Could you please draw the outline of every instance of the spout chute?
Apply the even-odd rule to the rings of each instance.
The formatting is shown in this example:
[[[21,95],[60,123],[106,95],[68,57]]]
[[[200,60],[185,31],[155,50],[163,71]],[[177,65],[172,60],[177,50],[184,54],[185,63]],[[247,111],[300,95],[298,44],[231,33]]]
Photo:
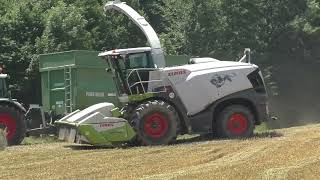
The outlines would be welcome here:
[[[163,51],[161,47],[160,41],[156,33],[150,24],[146,21],[144,17],[143,17],[132,8],[125,3],[126,2],[122,2],[119,0],[116,1],[111,1],[107,2],[104,8],[105,11],[114,10],[118,11],[124,14],[128,17],[142,30],[148,41],[152,49],[153,50],[151,50],[154,63],[158,68],[166,67]]]

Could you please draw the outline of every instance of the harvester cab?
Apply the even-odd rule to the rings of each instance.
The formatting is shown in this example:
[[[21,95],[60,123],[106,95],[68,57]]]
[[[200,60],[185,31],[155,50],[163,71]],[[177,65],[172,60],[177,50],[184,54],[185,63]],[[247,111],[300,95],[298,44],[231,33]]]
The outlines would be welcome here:
[[[100,53],[99,56],[105,59],[108,65],[107,71],[112,73],[115,84],[117,88],[120,102],[124,103],[128,102],[127,96],[136,95],[140,95],[148,93],[151,93],[150,88],[147,87],[152,83],[156,83],[162,81],[159,79],[152,79],[151,75],[157,72],[161,71],[161,68],[157,68],[157,65],[154,60],[152,56],[152,48],[148,47],[140,47],[142,48],[119,49],[114,50]]]
[[[267,103],[267,96],[262,74],[257,65],[251,64],[250,55],[250,50],[246,49],[243,57],[238,62],[232,61],[222,61],[211,58],[190,58],[190,64],[172,67],[166,67],[160,42],[155,32],[148,22],[127,4],[118,0],[106,3],[104,10],[116,10],[125,14],[138,26],[147,37],[150,47],[119,49],[100,53],[99,56],[106,60],[108,66],[107,71],[112,73],[117,90],[117,95],[123,107],[118,108],[110,103],[102,103],[91,106],[82,111],[78,110],[55,122],[59,129],[59,139],[71,142],[84,142],[94,145],[105,146],[132,141],[140,144],[151,145],[169,144],[174,141],[179,134],[197,134],[214,133],[221,137],[227,138],[242,137],[251,137],[254,127],[263,121],[269,119]]]

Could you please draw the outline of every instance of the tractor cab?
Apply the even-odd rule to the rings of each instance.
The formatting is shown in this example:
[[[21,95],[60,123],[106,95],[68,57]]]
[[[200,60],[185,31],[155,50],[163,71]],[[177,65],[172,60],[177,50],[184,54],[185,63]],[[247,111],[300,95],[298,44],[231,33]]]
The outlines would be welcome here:
[[[120,96],[124,94],[130,95],[139,94],[144,94],[148,92],[148,84],[155,80],[150,80],[150,72],[159,70],[158,69],[157,65],[158,64],[154,63],[150,47],[140,47],[142,48],[119,49],[113,50],[100,53],[99,56],[104,58],[106,61],[108,66],[107,71],[112,73],[114,82],[115,82],[118,92]]]

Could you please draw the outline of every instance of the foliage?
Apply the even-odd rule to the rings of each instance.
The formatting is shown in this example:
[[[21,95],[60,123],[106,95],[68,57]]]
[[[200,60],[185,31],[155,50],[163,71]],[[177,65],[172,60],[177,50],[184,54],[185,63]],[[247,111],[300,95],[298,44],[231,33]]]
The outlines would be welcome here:
[[[166,54],[185,54],[195,56],[213,56],[218,58],[234,60],[241,55],[244,47],[252,47],[255,56],[263,56],[259,64],[269,59],[275,60],[279,53],[314,61],[319,58],[320,20],[319,0],[283,0],[279,1],[271,0],[208,0],[204,1],[188,0],[157,0],[153,1],[145,0],[127,0],[127,3],[145,17],[155,29],[159,36]],[[138,47],[147,45],[146,39],[138,28],[125,16],[116,12],[103,13],[103,6],[106,1],[95,0],[5,0],[0,5],[0,61],[6,65],[11,78],[10,83],[16,85],[18,92],[15,96],[27,103],[38,103],[38,99],[34,102],[34,96],[38,96],[32,87],[39,87],[38,54],[77,49],[100,50],[118,48]],[[269,67],[267,76],[273,72],[271,66],[265,65]]]

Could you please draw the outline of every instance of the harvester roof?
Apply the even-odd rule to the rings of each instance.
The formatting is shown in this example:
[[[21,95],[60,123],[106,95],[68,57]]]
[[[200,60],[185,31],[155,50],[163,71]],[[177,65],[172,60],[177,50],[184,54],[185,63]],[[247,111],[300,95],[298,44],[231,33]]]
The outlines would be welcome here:
[[[0,74],[0,78],[7,78],[8,75],[6,74]]]
[[[120,49],[114,49],[116,50],[106,51],[101,53],[100,52],[98,56],[102,57],[103,56],[121,55],[133,54],[146,52],[150,52],[151,50],[151,48],[149,47],[139,47],[137,48]]]

